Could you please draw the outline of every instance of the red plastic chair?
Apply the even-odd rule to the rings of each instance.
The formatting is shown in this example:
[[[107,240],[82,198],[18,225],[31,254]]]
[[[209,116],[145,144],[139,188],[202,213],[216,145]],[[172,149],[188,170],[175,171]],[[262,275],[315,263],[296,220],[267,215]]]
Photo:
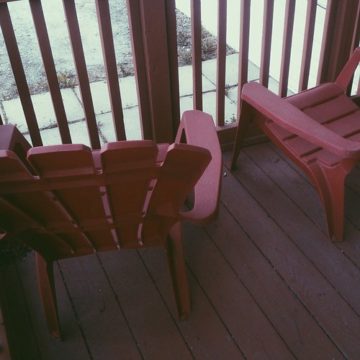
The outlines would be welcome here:
[[[174,290],[180,318],[186,318],[191,310],[181,239],[181,221],[187,220],[200,224],[211,220],[217,215],[222,163],[221,152],[213,121],[210,115],[197,111],[190,111],[184,113],[175,144],[156,145],[153,141],[128,141],[109,143],[101,151],[92,151],[84,145],[62,145],[31,148],[14,126],[0,126],[0,197],[0,227],[3,237],[19,237],[36,251],[39,287],[50,332],[54,337],[61,337],[56,300],[53,270],[53,261],[90,254],[99,251],[157,246],[166,248]],[[194,196],[194,207],[188,211],[183,209],[184,201],[193,190]],[[187,144],[179,143],[185,137]]]
[[[251,118],[259,126],[270,139],[275,144],[306,173],[318,191],[326,213],[330,238],[335,241],[343,241],[344,215],[344,188],[345,178],[351,170],[360,160],[360,109],[345,93],[360,59],[360,48],[357,48],[337,78],[335,82],[321,85],[284,99],[277,96],[262,86],[256,83],[245,84],[242,90],[242,104],[231,167],[234,168],[240,151],[241,141],[246,131],[247,126]]]

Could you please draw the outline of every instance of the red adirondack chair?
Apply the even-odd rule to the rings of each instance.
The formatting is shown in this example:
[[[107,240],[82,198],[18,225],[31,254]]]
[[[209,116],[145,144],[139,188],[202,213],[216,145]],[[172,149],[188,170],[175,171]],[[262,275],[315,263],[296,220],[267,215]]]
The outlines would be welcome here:
[[[283,99],[272,93],[262,86],[256,83],[245,84],[242,90],[242,104],[231,167],[234,168],[240,151],[241,141],[251,118],[275,144],[306,173],[318,191],[326,213],[330,238],[335,241],[343,241],[344,215],[344,187],[345,179],[351,170],[360,161],[360,109],[345,93],[360,59],[360,48],[357,48],[337,78],[334,83],[326,83],[287,98]]]
[[[100,150],[92,152],[87,146],[74,144],[31,148],[14,126],[6,125],[0,127],[0,227],[2,238],[19,237],[36,251],[39,287],[50,332],[54,337],[60,337],[60,331],[53,273],[53,261],[90,254],[98,251],[159,246],[166,249],[177,304],[180,318],[186,318],[190,310],[190,304],[181,239],[181,221],[186,220],[201,224],[215,218],[218,208],[222,161],[220,148],[213,121],[210,115],[197,111],[190,111],[184,113],[175,143],[158,145],[151,141],[126,141],[110,143]],[[185,200],[193,190],[194,206],[189,210],[183,207]],[[186,143],[180,143],[185,137]]]

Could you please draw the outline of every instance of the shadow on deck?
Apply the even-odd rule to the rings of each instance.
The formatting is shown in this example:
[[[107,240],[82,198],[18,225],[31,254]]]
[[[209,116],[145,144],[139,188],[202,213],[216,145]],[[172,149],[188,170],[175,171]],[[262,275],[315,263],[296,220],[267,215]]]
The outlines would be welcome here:
[[[178,322],[165,256],[160,250],[129,251],[100,254],[61,262],[56,270],[60,317],[65,338],[64,342],[54,340],[48,335],[37,289],[34,261],[32,255],[6,271],[2,276],[3,308],[7,316],[9,340],[13,350],[13,359],[96,359],[233,359],[250,358],[288,359],[295,358],[311,359],[360,358],[360,169],[356,168],[348,179],[346,197],[346,217],[345,242],[334,244],[327,238],[325,218],[316,193],[301,173],[268,143],[245,148],[238,160],[239,170],[224,175],[220,215],[218,221],[204,229],[190,225],[185,226],[185,251],[192,297],[192,313],[187,321]],[[229,154],[225,154],[225,161],[229,160]]]

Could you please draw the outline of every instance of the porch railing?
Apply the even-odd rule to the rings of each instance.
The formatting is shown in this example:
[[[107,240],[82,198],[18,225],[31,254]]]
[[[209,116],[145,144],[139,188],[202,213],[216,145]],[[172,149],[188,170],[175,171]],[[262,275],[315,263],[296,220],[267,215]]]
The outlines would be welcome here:
[[[126,0],[132,40],[132,49],[136,80],[142,137],[159,141],[171,141],[175,133],[180,116],[179,74],[176,41],[176,0]],[[298,87],[292,91],[304,90],[308,87],[311,68],[315,67],[317,82],[333,79],[348,57],[351,51],[359,42],[359,0],[349,0],[345,2],[334,0],[306,0],[306,16],[303,21],[303,41],[301,45],[301,65],[298,69]],[[236,85],[239,89],[246,82],[254,79],[249,76],[249,52],[251,37],[251,27],[254,22],[261,22],[262,34],[261,38],[258,81],[267,86],[274,80],[278,83],[277,90],[282,97],[289,93],[289,80],[294,38],[294,24],[297,19],[297,1],[286,0],[282,35],[280,39],[274,39],[274,23],[280,20],[279,14],[273,9],[277,4],[276,0],[253,1],[249,0],[239,0],[238,28],[239,34],[239,44],[235,52],[238,57]],[[48,0],[0,0],[0,23],[5,44],[31,140],[34,146],[42,145],[43,141],[27,80],[27,70],[16,38],[10,2],[28,2],[34,27],[51,98],[61,142],[71,143],[72,139],[48,32],[42,4]],[[113,123],[114,138],[118,140],[126,139],[127,133],[119,84],[119,74],[116,57],[110,7],[111,0],[93,0],[96,6],[97,22],[102,49]],[[74,0],[63,0],[63,6],[84,114],[91,146],[98,149],[101,145],[82,39],[81,27],[78,18],[78,10]],[[213,115],[225,142],[230,141],[233,130],[225,116],[225,101],[227,92],[226,73],[228,14],[233,9],[231,0],[216,0],[217,23],[216,44],[217,49],[216,66],[216,109]],[[202,13],[209,2],[198,0],[189,0],[191,23],[191,63],[193,75],[193,108],[203,110],[203,94],[201,36],[203,29]],[[271,63],[273,46],[275,40],[281,43],[280,69],[278,78],[274,79],[271,74]],[[319,53],[320,61],[314,65],[314,36],[322,39]],[[325,19],[322,26],[317,14],[320,8],[325,12]],[[237,103],[237,114],[240,110],[239,91],[238,96],[233,102]],[[258,7],[256,11],[263,15],[261,20],[254,10],[254,2]],[[0,119],[1,125],[6,119]]]

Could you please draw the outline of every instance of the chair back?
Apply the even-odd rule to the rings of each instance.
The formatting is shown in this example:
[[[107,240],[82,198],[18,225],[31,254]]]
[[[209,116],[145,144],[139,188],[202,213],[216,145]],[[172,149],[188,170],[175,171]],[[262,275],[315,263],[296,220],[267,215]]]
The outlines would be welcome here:
[[[27,159],[22,159],[12,150],[0,150],[0,229],[11,235],[21,234],[22,239],[41,254],[45,259],[50,260],[89,254],[96,251],[147,246],[163,246],[170,228],[179,220],[179,212],[185,200],[203,173],[211,159],[210,152],[203,148],[186,144],[173,144],[167,147],[164,154],[159,154],[159,148],[154,142],[145,140],[110,143],[99,151],[92,151],[86,146],[77,144],[49,146],[31,148],[27,153]]]

